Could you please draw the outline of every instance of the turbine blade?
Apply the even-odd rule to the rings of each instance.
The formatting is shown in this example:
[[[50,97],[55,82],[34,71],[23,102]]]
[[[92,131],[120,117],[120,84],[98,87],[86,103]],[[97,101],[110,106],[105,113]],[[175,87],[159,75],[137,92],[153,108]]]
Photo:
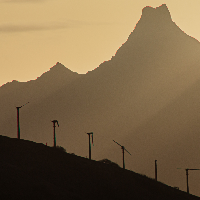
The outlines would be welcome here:
[[[114,142],[118,144],[118,145],[122,147],[122,145],[121,145],[115,141],[113,139]]]
[[[125,150],[131,155],[126,149]]]

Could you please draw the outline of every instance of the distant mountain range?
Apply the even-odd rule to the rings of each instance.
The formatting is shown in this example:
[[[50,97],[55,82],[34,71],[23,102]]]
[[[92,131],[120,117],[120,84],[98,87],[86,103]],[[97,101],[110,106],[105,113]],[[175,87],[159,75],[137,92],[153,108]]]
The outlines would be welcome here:
[[[126,168],[139,173],[154,177],[154,160],[158,159],[158,179],[169,185],[176,186],[186,191],[185,172],[175,168],[200,168],[200,164],[198,160],[200,149],[199,143],[200,117],[199,107],[200,103],[200,46],[199,42],[182,31],[172,20],[167,6],[164,4],[157,8],[147,7],[143,9],[141,18],[127,40],[110,60],[102,63],[98,68],[84,75],[75,73],[58,63],[47,72],[35,80],[24,83],[15,81],[3,85],[0,89],[0,105],[1,111],[0,120],[1,134],[14,138],[17,137],[17,113],[15,107],[31,102],[20,109],[20,116],[21,138],[53,146],[53,133],[52,120],[57,119],[61,127],[56,127],[57,144],[64,147],[69,152],[82,156],[88,156],[88,136],[85,132],[94,132],[94,148],[92,145],[92,159],[98,160],[106,157],[122,166],[122,157],[120,147],[114,143],[113,139],[125,146],[132,155],[125,154]],[[200,196],[198,185],[200,176],[199,172],[191,172],[190,185],[191,193]]]

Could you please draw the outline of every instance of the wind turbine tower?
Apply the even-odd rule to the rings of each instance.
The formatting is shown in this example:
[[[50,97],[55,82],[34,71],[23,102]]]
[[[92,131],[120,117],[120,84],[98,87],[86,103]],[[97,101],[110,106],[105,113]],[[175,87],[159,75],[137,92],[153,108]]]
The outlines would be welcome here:
[[[59,125],[57,120],[56,120],[54,120],[50,122],[53,122],[54,134],[53,141],[54,139],[54,147],[56,147],[56,139],[55,128],[55,124],[56,122],[59,128]]]
[[[187,192],[189,195],[189,184],[188,181],[189,183],[188,178],[188,174],[189,176],[188,170],[200,170],[200,169],[187,169],[189,168],[185,169],[186,171],[186,176],[187,188]],[[180,169],[182,168],[178,168],[176,169]]]
[[[157,182],[157,160],[155,160],[155,179]]]
[[[91,133],[87,133],[89,137],[89,158],[91,161],[91,148],[90,135],[92,135],[92,143],[94,147],[93,140],[93,132],[89,132]]]
[[[23,107],[21,105],[20,107],[16,107],[17,109],[17,138],[20,139],[20,129],[19,116],[19,108]],[[24,106],[29,103],[29,102],[23,105]]]
[[[125,148],[125,147],[121,145],[115,141],[113,139],[113,141],[119,145],[120,146],[121,146],[123,157],[123,167],[125,170],[125,166],[124,155],[124,149],[126,151],[131,155]]]

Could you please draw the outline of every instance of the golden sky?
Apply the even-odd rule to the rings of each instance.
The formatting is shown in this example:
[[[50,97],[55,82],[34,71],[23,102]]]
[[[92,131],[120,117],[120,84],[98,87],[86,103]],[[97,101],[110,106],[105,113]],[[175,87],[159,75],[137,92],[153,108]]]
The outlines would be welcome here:
[[[13,80],[17,80],[23,82],[34,80],[48,70],[58,62],[62,63],[66,67],[75,72],[83,74],[96,68],[104,61],[109,60],[114,56],[118,48],[125,42],[140,18],[142,13],[142,9],[146,6],[158,7],[162,4],[166,4],[171,14],[172,19],[184,32],[200,41],[200,14],[199,12],[200,0],[194,0],[190,1],[186,0],[136,0],[69,0],[0,0],[0,77],[0,86]]]

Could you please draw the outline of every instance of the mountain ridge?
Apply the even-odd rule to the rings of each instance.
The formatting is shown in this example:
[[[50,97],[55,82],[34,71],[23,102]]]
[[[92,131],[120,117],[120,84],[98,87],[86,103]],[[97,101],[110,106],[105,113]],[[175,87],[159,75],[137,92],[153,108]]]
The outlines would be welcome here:
[[[43,76],[45,85],[35,81],[30,83],[37,83],[34,90],[27,86],[29,83],[16,83],[19,88],[10,88],[4,92],[0,87],[0,105],[1,109],[0,124],[2,133],[10,137],[17,137],[16,106],[21,106],[27,102],[31,102],[20,110],[21,138],[53,145],[53,137],[52,120],[57,119],[61,127],[56,127],[57,143],[69,151],[82,156],[88,155],[88,136],[85,132],[94,132],[94,146],[92,150],[92,158],[100,159],[106,154],[108,158],[121,165],[121,150],[112,140],[124,145],[133,156],[126,157],[126,169],[153,176],[153,163],[156,158],[159,162],[160,170],[159,179],[170,185],[179,186],[181,190],[185,190],[185,176],[175,172],[173,166],[178,164],[186,166],[188,162],[194,166],[198,162],[194,159],[197,155],[193,148],[187,150],[193,157],[188,157],[183,154],[171,156],[173,152],[167,146],[173,147],[173,151],[185,152],[184,147],[194,144],[198,150],[197,143],[180,138],[190,130],[190,126],[195,125],[192,130],[199,130],[198,124],[190,120],[190,116],[184,115],[188,122],[184,124],[185,129],[177,135],[174,126],[183,126],[181,115],[186,109],[185,104],[181,103],[179,109],[174,109],[174,105],[178,105],[180,99],[187,90],[191,90],[193,95],[186,102],[191,106],[191,110],[196,108],[192,106],[198,105],[198,101],[194,94],[198,95],[198,90],[193,90],[194,83],[198,81],[200,76],[199,65],[200,44],[188,36],[171,20],[169,24],[152,22],[155,28],[148,26],[148,18],[140,17],[145,20],[140,20],[128,39],[117,52],[111,60],[103,63],[96,69],[82,76],[76,75],[78,77],[67,83],[54,77],[53,82],[49,75]],[[152,119],[157,121],[157,114],[162,120],[167,119],[163,125],[167,126],[167,132],[162,131],[162,127],[149,125]],[[190,182],[193,193],[200,196],[198,188],[191,177]],[[179,145],[179,140],[183,141],[184,145]],[[166,108],[170,111],[168,112],[161,111]],[[198,121],[199,115],[195,114],[196,118]],[[182,162],[176,163],[181,158]],[[170,103],[176,100],[176,104]],[[198,140],[197,135],[193,136]],[[163,116],[159,116],[160,111]],[[67,78],[64,74],[63,79]]]

